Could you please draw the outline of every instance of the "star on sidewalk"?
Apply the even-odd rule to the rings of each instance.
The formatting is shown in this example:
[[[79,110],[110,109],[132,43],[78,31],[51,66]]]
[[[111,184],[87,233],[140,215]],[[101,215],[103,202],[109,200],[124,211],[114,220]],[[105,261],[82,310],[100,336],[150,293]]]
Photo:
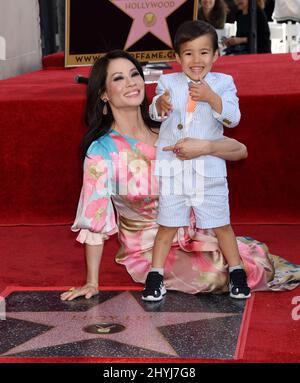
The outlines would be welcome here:
[[[158,3],[164,4],[163,2],[151,1],[146,1],[139,5],[136,1],[122,0],[110,0],[113,4],[133,19],[133,22],[124,48],[125,50],[132,45],[149,32],[169,46],[172,47],[172,43],[166,18],[183,4],[188,0],[174,0],[171,2],[166,2],[167,5],[158,7]]]
[[[156,352],[163,353],[167,356],[179,356],[160,331],[159,327],[179,324],[208,319],[232,316],[237,315],[233,313],[186,312],[161,312],[145,311],[130,292],[124,292],[97,305],[85,312],[66,312],[62,311],[50,312],[11,312],[7,313],[7,317],[32,322],[53,327],[44,333],[33,338],[28,341],[13,348],[6,352],[3,356],[54,346],[58,346],[91,339],[106,339]],[[121,324],[127,328],[122,332],[111,334],[93,334],[84,332],[83,328],[89,325],[101,322],[112,322]]]

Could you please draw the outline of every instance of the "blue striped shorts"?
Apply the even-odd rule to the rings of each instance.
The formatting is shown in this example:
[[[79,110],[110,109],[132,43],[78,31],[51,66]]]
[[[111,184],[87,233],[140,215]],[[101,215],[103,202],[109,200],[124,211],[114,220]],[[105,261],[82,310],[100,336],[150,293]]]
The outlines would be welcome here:
[[[202,181],[195,185],[195,179],[189,183],[188,181],[176,183],[176,177],[159,177],[160,185],[159,210],[157,220],[158,224],[169,227],[176,227],[189,226],[191,209],[193,209],[196,220],[196,226],[203,229],[214,228],[224,226],[230,223],[230,215],[228,197],[227,177],[201,177]]]

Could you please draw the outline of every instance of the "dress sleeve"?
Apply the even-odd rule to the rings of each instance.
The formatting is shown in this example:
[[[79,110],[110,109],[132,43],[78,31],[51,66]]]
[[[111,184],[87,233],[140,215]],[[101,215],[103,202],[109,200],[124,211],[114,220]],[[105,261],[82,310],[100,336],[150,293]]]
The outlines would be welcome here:
[[[83,184],[77,210],[76,218],[71,230],[75,232],[80,231],[77,240],[82,243],[86,243],[92,245],[98,245],[103,243],[111,235],[115,234],[118,230],[113,204],[111,200],[112,190],[112,169],[111,162],[106,159],[101,155],[91,153],[87,155],[84,163]]]

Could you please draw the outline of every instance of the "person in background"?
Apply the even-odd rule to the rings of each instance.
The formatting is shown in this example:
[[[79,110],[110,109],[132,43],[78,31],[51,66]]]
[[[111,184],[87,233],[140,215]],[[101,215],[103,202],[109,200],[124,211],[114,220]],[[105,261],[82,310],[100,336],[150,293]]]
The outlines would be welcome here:
[[[268,21],[272,22],[273,21],[273,17],[272,16],[274,11],[275,1],[273,0],[266,0],[265,3],[264,11],[266,15]]]
[[[290,21],[294,23],[295,22],[300,22],[300,0],[275,0],[275,4],[273,18],[278,22],[286,22]]]
[[[59,45],[59,49],[60,51],[64,51],[65,47],[65,0],[57,0],[57,17],[58,27]]]
[[[227,47],[225,50],[225,54],[229,55],[234,54],[247,54],[251,53],[250,50],[251,17],[249,10],[249,0],[235,0],[238,10],[237,15],[236,13],[237,30],[236,36],[224,40],[224,42]],[[257,0],[257,53],[271,53],[271,48],[270,31],[267,19],[263,9],[264,7],[264,0]]]
[[[236,5],[235,0],[225,0],[225,2],[228,8],[228,12],[226,16],[226,23],[234,23],[236,20],[236,14],[238,11],[238,9]]]
[[[226,21],[226,16],[228,12],[228,8],[226,4],[223,0],[200,0],[199,5],[198,16],[198,20],[205,21],[210,24],[216,29],[223,29]]]

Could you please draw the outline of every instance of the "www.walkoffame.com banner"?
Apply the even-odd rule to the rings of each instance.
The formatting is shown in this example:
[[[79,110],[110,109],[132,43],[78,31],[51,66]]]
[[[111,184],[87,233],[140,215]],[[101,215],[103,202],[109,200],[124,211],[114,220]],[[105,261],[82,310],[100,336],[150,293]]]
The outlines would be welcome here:
[[[174,61],[174,54],[172,43],[176,30],[181,23],[187,20],[197,19],[198,0],[66,0],[66,31],[65,66],[83,66],[92,65],[98,57],[113,49],[123,49],[134,55],[140,62],[157,61]]]

